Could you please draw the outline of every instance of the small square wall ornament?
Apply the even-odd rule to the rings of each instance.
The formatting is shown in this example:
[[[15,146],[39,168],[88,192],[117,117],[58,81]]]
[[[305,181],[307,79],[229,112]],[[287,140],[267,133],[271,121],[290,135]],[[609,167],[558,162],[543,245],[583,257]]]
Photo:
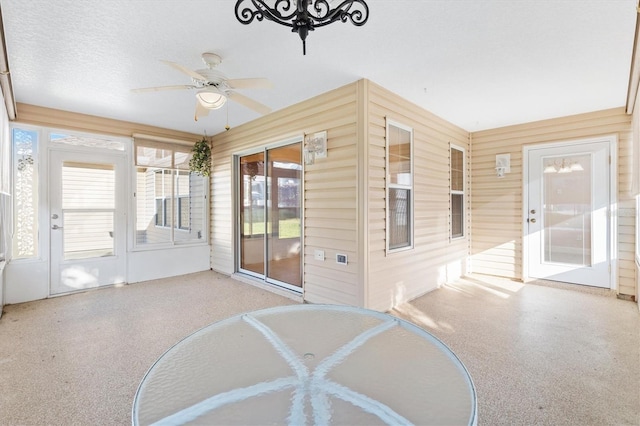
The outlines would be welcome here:
[[[312,135],[306,135],[304,145],[304,152],[305,164],[309,165],[313,164],[316,158],[327,158],[327,131],[322,132],[315,133]]]
[[[506,173],[511,173],[510,164],[510,154],[496,154],[496,165],[495,169],[498,178],[504,178]]]
[[[511,157],[509,153],[505,154],[497,154],[496,157],[496,168],[503,168],[505,173],[509,173],[511,172],[510,163],[510,157]]]
[[[314,134],[314,142],[316,147],[315,156],[317,158],[327,158],[327,131],[322,131],[324,132],[319,132]]]

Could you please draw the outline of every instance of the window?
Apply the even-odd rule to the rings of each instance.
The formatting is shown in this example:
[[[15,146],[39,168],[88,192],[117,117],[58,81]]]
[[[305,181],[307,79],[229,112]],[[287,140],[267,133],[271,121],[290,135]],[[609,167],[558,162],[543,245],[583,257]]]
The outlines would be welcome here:
[[[0,95],[0,262],[7,260],[9,250],[11,234],[11,226],[10,222],[11,214],[9,210],[11,204],[10,200],[12,190],[11,189],[11,140],[9,122],[5,106]]]
[[[4,194],[0,193],[0,262],[5,261],[8,256],[8,247],[10,239],[9,225],[8,222],[10,215],[8,208],[9,202],[9,196]]]
[[[387,120],[386,138],[387,158],[387,177],[386,181],[387,191],[387,207],[386,225],[387,251],[410,248],[413,246],[413,164],[412,157],[413,129]]]
[[[172,193],[172,180],[173,174],[172,170],[166,169],[153,169],[154,177],[154,188],[155,210],[155,226],[164,227],[170,227],[172,222],[170,204]],[[169,210],[167,207],[169,202]]]
[[[206,242],[206,213],[207,209],[206,196],[208,179],[195,173],[190,173],[188,169],[190,147],[186,146],[157,143],[153,141],[136,141],[136,246],[159,244]]]
[[[464,193],[465,189],[464,184],[465,177],[464,166],[464,158],[465,156],[464,149],[451,145],[450,148],[450,235],[452,239],[464,237]]]
[[[104,150],[121,151],[125,151],[126,147],[124,140],[113,140],[113,139],[96,135],[81,135],[83,136],[54,133],[49,134],[49,138],[51,146],[64,146],[68,148],[73,147],[98,148]]]
[[[0,94],[0,194],[11,195],[11,140],[9,123],[4,102],[2,102],[2,97]]]
[[[38,176],[37,171],[38,137],[39,133],[34,130],[29,130],[16,127],[12,129],[13,158],[14,170],[13,180],[14,188],[13,194],[14,198],[14,222],[13,259],[30,258],[38,257]]]
[[[177,228],[184,230],[190,230],[190,205],[188,196],[183,196],[178,198],[178,213],[177,217],[178,221]]]
[[[175,175],[175,183],[176,215],[175,228],[186,231],[190,230],[191,204],[190,199],[191,201],[190,194],[192,189],[196,189],[192,186],[192,174],[186,171],[178,171]],[[196,179],[199,175],[194,174],[193,179]]]
[[[190,187],[191,173],[184,171],[178,171],[174,174],[171,170],[160,169],[154,171],[155,183],[155,225],[162,227],[170,227],[173,225],[177,229],[186,230],[190,230],[190,224],[191,206],[189,192],[190,194]],[[175,221],[172,221],[173,199],[177,199]],[[175,176],[175,189],[176,193],[174,198],[172,182]]]

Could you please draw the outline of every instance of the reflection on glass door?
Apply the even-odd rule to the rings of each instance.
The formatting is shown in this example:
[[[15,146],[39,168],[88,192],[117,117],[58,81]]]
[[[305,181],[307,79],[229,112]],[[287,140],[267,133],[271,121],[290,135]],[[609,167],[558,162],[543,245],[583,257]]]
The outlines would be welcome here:
[[[264,241],[265,235],[265,194],[264,152],[240,158],[240,199],[241,203],[240,246],[240,265],[241,269],[263,275],[265,268],[265,245]]]
[[[263,278],[269,282],[299,290],[302,286],[301,261],[301,185],[302,181],[301,144],[297,143],[241,157],[239,162],[240,182],[240,269]]]
[[[268,232],[267,245],[268,254],[267,277],[301,287],[300,258],[301,248],[301,180],[302,176],[301,155],[301,144],[295,144],[267,151],[267,188],[268,194],[267,213]]]
[[[62,213],[61,218],[63,230],[63,260],[82,259],[110,256],[114,256],[114,242],[113,237],[115,213],[115,166],[111,164],[87,164],[63,162],[62,169]]]
[[[550,156],[543,159],[543,182],[544,188],[542,205],[544,217],[544,262],[562,263],[585,266],[591,266],[591,213],[592,207],[591,154],[571,156]]]

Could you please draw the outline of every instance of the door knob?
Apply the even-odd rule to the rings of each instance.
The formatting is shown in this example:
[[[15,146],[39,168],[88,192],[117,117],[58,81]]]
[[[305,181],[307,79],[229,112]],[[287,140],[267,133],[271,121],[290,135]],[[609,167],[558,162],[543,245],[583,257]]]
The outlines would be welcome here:
[[[531,214],[535,214],[536,212],[535,208],[534,210],[533,208],[530,212]]]
[[[62,229],[64,228],[54,224],[51,228],[55,230]]]
[[[531,218],[530,221],[532,223],[536,223],[536,219],[535,218]]]

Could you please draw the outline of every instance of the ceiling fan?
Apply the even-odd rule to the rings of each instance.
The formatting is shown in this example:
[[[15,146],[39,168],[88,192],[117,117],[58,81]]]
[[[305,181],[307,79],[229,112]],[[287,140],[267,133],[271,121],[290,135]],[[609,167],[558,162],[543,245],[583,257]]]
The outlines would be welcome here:
[[[265,115],[271,112],[271,108],[235,91],[237,89],[260,89],[273,88],[272,84],[268,79],[260,78],[229,79],[215,68],[223,61],[219,55],[212,53],[202,53],[202,59],[207,68],[193,71],[177,63],[163,60],[162,62],[192,78],[192,85],[176,85],[131,89],[136,93],[167,90],[196,89],[196,99],[195,120],[208,114],[210,110],[217,109],[221,107],[230,99],[260,114]]]

